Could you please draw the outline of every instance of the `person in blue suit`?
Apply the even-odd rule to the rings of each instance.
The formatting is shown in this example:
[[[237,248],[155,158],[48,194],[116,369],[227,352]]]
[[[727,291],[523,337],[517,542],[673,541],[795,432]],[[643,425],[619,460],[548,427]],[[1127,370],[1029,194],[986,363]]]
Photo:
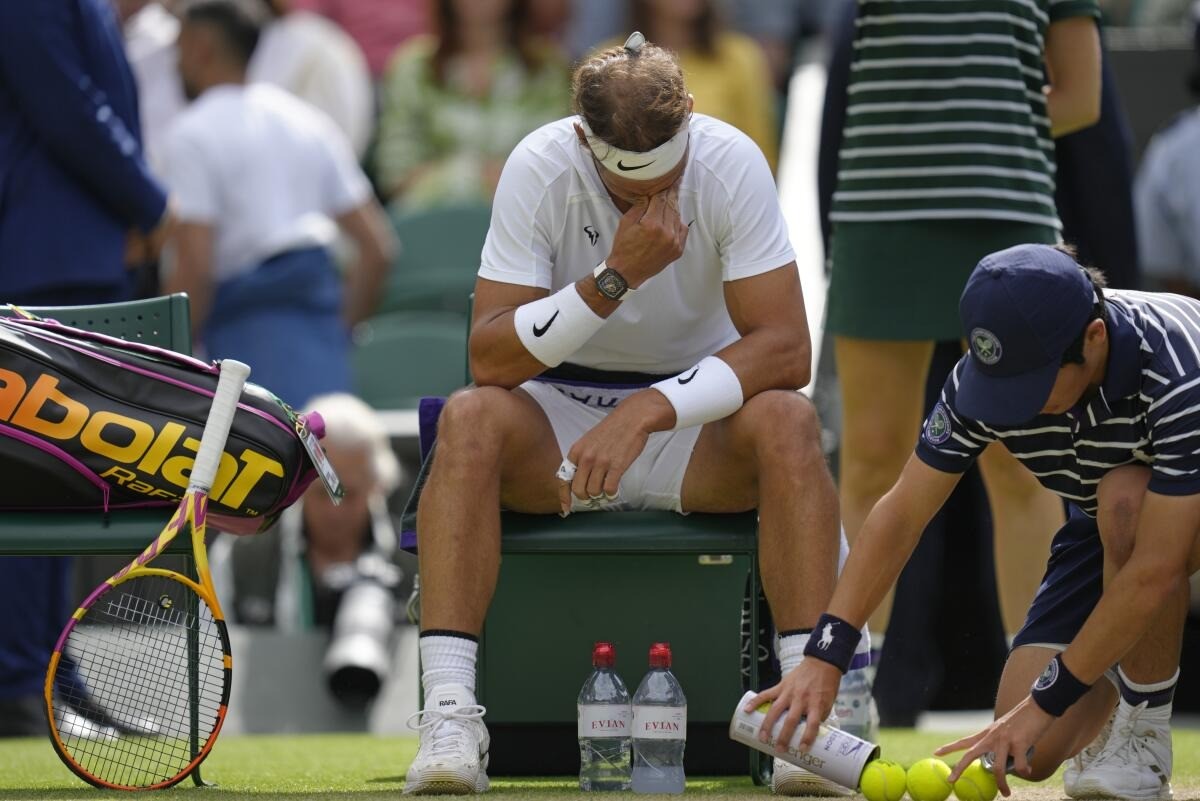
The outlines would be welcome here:
[[[0,302],[31,306],[117,302],[132,297],[132,268],[154,261],[172,219],[165,190],[151,174],[143,157],[135,83],[124,53],[121,33],[109,0],[0,0]],[[70,612],[67,595],[69,563],[61,558],[2,558],[0,566],[0,700],[0,735],[42,734],[46,728],[40,702],[45,667],[58,633]]]

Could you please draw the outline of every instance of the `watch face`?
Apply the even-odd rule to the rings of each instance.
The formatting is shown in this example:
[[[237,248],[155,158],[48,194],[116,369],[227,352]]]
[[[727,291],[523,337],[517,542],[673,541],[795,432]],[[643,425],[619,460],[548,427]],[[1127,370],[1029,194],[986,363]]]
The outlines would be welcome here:
[[[628,291],[628,285],[624,278],[613,269],[609,268],[602,272],[596,280],[597,286],[600,292],[609,299],[618,300]]]

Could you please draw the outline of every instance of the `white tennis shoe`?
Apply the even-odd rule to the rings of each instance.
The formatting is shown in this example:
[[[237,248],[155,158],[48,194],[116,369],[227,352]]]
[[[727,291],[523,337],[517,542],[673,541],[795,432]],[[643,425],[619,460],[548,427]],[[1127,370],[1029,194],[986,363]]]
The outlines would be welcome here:
[[[484,792],[490,787],[486,772],[490,739],[482,719],[487,709],[476,703],[472,693],[463,685],[447,684],[436,688],[427,696],[425,709],[413,714],[408,721],[409,727],[419,731],[420,737],[418,752],[407,772],[404,793],[414,795],[461,795]]]
[[[1170,724],[1171,705],[1149,708],[1145,702],[1134,707],[1123,700],[1119,704],[1112,722],[1112,731],[1100,752],[1081,770],[1072,787],[1066,790],[1074,798],[1160,799],[1164,801],[1173,797],[1170,781],[1173,760]]]
[[[1091,765],[1103,750],[1113,732],[1113,721],[1116,713],[1114,707],[1114,712],[1093,741],[1077,755],[1068,760],[1063,775],[1064,790],[1066,795],[1073,798],[1077,798],[1077,785],[1079,777],[1086,768]]]

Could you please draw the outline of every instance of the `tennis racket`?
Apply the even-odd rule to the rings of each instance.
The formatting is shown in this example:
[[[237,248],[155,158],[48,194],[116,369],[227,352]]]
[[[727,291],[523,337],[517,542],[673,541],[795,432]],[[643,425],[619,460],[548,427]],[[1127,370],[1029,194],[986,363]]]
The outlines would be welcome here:
[[[166,527],[136,559],[97,587],[74,613],[59,638],[49,663],[44,690],[52,742],[61,759],[76,775],[97,787],[134,790],[166,788],[181,781],[207,757],[223,724],[230,692],[232,659],[225,621],[212,582],[205,545],[207,496],[213,482],[250,367],[234,360],[221,361],[219,379],[185,494]],[[190,534],[199,584],[174,571],[146,566],[182,531]]]

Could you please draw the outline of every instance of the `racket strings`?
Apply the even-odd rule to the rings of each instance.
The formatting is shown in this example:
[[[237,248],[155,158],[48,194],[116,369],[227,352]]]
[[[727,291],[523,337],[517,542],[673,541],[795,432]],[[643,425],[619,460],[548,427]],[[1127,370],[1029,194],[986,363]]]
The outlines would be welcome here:
[[[227,675],[224,667],[225,645],[218,625],[206,603],[187,586],[164,576],[131,578],[97,598],[67,637],[55,678],[54,719],[63,746],[73,760],[88,773],[103,782],[127,787],[143,787],[166,782],[180,775],[205,746],[220,719]]]

